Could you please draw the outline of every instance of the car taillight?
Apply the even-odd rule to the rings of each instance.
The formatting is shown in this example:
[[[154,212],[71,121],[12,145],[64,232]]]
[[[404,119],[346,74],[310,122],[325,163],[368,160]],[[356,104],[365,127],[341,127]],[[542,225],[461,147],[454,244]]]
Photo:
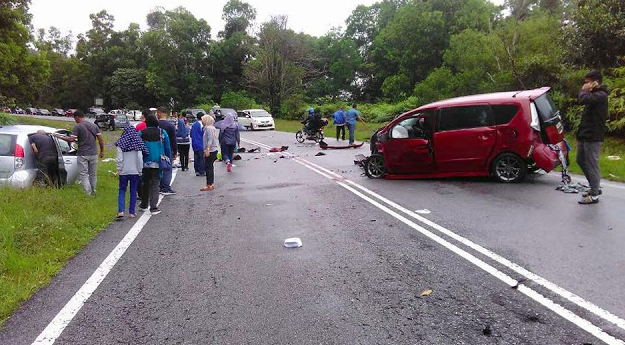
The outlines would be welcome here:
[[[22,147],[18,144],[17,143],[15,147],[14,160],[14,169],[16,170],[20,169],[24,166],[25,160],[25,156],[23,147]]]

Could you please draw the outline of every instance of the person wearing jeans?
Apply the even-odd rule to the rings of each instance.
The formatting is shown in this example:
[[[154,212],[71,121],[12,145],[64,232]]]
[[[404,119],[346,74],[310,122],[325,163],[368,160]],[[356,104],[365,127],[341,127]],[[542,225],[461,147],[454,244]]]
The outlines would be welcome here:
[[[344,107],[341,107],[339,111],[338,111],[333,114],[334,120],[334,124],[336,127],[336,136],[337,142],[341,137],[344,142],[345,138],[345,112]]]
[[[180,160],[181,169],[183,172],[189,170],[189,161],[190,139],[190,132],[186,122],[186,118],[183,113],[178,116],[178,121],[176,133],[176,138]]]
[[[135,209],[137,198],[137,191],[143,168],[143,153],[147,152],[147,148],[136,130],[133,126],[127,125],[124,130],[118,141],[114,142],[117,147],[117,174],[119,177],[118,202],[118,210],[117,219],[123,219],[125,208],[125,198],[128,184],[130,184],[130,194],[129,217],[134,219],[136,215]]]
[[[602,145],[606,132],[606,123],[608,112],[608,90],[602,83],[602,73],[599,71],[591,71],[585,77],[584,84],[578,94],[579,103],[584,106],[584,111],[580,123],[577,135],[578,143],[577,162],[582,170],[590,185],[590,191],[584,194],[579,202],[581,204],[593,204],[599,202],[599,197],[602,193],[600,188],[601,174],[599,163],[599,159]]]
[[[202,123],[204,127],[203,144],[205,148],[204,152],[206,172],[206,185],[199,190],[204,191],[208,191],[213,190],[214,178],[214,163],[217,159],[218,147],[218,137],[216,128],[214,126],[214,119],[209,115],[202,116]]]
[[[205,176],[204,150],[203,143],[203,131],[201,121],[201,119],[205,114],[200,111],[197,115],[197,120],[192,126],[190,133],[191,139],[191,143],[194,154],[194,168],[196,176]]]
[[[77,160],[79,171],[79,179],[85,193],[89,195],[95,195],[96,191],[97,179],[98,150],[96,144],[96,138],[99,144],[100,152],[99,157],[104,159],[104,142],[99,128],[94,124],[85,120],[85,115],[81,110],[77,110],[74,114],[74,119],[76,123],[72,131],[72,135],[68,137],[57,133],[54,135],[58,138],[70,142],[78,141]]]
[[[160,160],[162,155],[171,156],[169,140],[167,132],[159,128],[159,124],[155,115],[148,115],[146,119],[147,128],[139,133],[148,151],[143,153],[143,171],[142,198],[140,208],[146,212],[149,200],[150,211],[153,216],[161,212],[158,208],[159,191],[160,183]]]
[[[346,116],[346,125],[348,126],[349,134],[349,145],[353,145],[355,140],[354,137],[356,126],[357,119],[358,120],[360,120],[363,124],[367,124],[365,122],[360,115],[359,111],[357,109],[357,104],[354,103],[351,109],[347,111]]]
[[[237,144],[240,146],[240,138],[239,125],[234,118],[233,114],[228,114],[221,124],[220,129],[219,138],[219,142],[221,146],[222,158],[226,164],[227,170],[230,173],[232,170],[232,165],[234,153],[235,148]]]

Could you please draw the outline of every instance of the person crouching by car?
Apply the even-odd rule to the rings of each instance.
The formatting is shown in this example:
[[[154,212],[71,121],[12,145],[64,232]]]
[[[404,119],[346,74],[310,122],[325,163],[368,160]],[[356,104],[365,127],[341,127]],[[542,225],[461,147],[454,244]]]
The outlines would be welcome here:
[[[52,137],[43,130],[39,130],[34,134],[28,137],[31,144],[31,147],[36,156],[37,165],[38,171],[37,176],[37,180],[56,187],[60,187],[60,179],[58,155],[56,145]]]
[[[133,126],[127,125],[124,130],[118,141],[114,142],[117,149],[117,174],[119,178],[118,199],[118,213],[116,218],[119,220],[123,219],[125,208],[125,197],[128,184],[130,184],[129,213],[130,218],[136,218],[135,210],[137,198],[137,190],[143,169],[143,155],[148,153],[147,148],[136,130]]]
[[[602,84],[602,73],[599,71],[591,71],[585,77],[584,84],[579,92],[578,97],[579,103],[584,106],[584,110],[579,127],[577,135],[578,142],[577,161],[589,183],[590,187],[590,191],[584,194],[579,202],[581,204],[591,204],[598,203],[601,192],[600,186],[601,176],[599,161],[602,144],[604,140],[606,132],[606,123],[608,111],[608,94],[607,87]]]
[[[160,164],[161,156],[171,157],[171,149],[169,139],[167,132],[159,128],[159,122],[155,115],[151,114],[146,117],[146,122],[147,128],[139,133],[149,153],[143,153],[143,172],[142,170],[143,179],[140,209],[147,212],[149,200],[149,210],[153,216],[161,212],[157,206],[159,197],[160,181]]]

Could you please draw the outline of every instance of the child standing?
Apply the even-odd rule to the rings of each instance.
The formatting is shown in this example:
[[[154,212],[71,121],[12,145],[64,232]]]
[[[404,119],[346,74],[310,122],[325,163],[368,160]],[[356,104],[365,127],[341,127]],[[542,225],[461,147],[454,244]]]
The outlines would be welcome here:
[[[214,177],[214,163],[217,158],[218,146],[218,137],[216,129],[214,125],[214,120],[212,116],[208,115],[204,115],[201,120],[203,125],[203,142],[205,162],[206,180],[206,186],[199,189],[202,191],[209,191],[213,189]]]
[[[143,166],[143,152],[148,150],[147,149],[135,128],[129,125],[125,127],[120,139],[114,143],[117,148],[117,174],[119,178],[118,209],[118,213],[116,218],[121,220],[124,216],[125,204],[125,197],[128,184],[130,184],[130,194],[129,217],[135,219],[135,210],[137,198],[137,190]]]

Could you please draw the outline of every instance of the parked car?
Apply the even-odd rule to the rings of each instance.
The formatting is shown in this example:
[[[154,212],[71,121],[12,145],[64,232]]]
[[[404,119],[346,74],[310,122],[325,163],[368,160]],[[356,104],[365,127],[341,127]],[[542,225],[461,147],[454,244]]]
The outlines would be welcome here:
[[[124,115],[98,114],[95,119],[94,123],[102,130],[115,130],[122,129],[129,124],[128,118]],[[114,121],[115,127],[111,126],[111,119]]]
[[[53,109],[51,113],[53,114],[51,115],[58,116],[64,116],[65,112],[63,109],[57,108],[55,109]]]
[[[142,111],[140,110],[131,110],[127,112],[126,115],[129,120],[140,121],[142,116]]]
[[[35,108],[26,108],[26,114],[31,115],[39,115],[39,109]]]
[[[64,112],[65,116],[69,117],[73,117],[74,113],[78,110],[76,109],[68,109],[65,113]]]
[[[236,119],[238,118],[238,114],[236,110],[231,108],[225,108],[215,107],[211,109],[211,113],[214,117],[216,122],[224,119],[228,114],[232,114],[235,118]]]
[[[87,115],[92,116],[92,117],[98,115],[102,114],[106,114],[106,112],[100,107],[90,107],[88,110]]]
[[[49,110],[44,108],[40,108],[39,111],[39,115],[47,116],[51,116],[52,114]]]
[[[239,112],[238,121],[242,125],[246,128],[250,130],[265,129],[275,130],[275,125],[274,120],[271,114],[266,111],[262,109],[250,109]]]
[[[18,107],[17,107],[13,109],[12,113],[17,114],[23,114],[25,113],[24,110]]]
[[[6,107],[4,107],[0,109],[2,111],[0,112],[6,113],[10,113],[12,112],[10,108]]]
[[[429,104],[403,114],[375,133],[371,141],[372,155],[365,162],[365,172],[371,178],[439,178],[459,176],[492,176],[502,182],[519,182],[529,171],[540,169],[549,172],[561,164],[559,157],[561,152],[565,158],[568,154],[567,145],[564,140],[562,119],[558,110],[548,93],[549,87],[533,90],[476,95],[451,99]]]
[[[116,109],[109,111],[109,113],[107,114],[114,115],[124,115],[125,113],[125,111],[120,109]]]
[[[24,125],[0,126],[0,185],[4,185],[19,188],[23,188],[32,186],[37,174],[36,162],[36,158],[34,153],[30,147],[30,143],[28,137],[41,129],[50,134],[59,133],[66,135],[71,135],[69,131],[61,129],[57,129],[49,127]],[[61,184],[71,184],[76,182],[79,170],[78,168],[76,152],[73,145],[57,138],[53,138],[57,146],[58,159],[60,172]]]

